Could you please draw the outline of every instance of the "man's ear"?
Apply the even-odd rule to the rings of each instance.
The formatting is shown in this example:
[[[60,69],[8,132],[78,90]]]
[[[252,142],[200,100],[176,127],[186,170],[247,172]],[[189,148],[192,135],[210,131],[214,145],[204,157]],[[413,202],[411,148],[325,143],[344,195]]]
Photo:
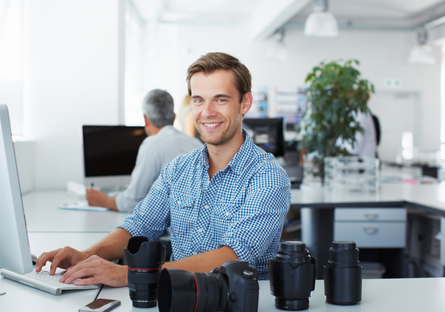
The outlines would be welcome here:
[[[147,116],[145,115],[144,114],[145,127],[149,126],[150,124],[151,126],[151,123]]]
[[[253,101],[253,97],[251,92],[246,92],[243,96],[241,104],[241,114],[244,115],[249,111],[252,105]]]

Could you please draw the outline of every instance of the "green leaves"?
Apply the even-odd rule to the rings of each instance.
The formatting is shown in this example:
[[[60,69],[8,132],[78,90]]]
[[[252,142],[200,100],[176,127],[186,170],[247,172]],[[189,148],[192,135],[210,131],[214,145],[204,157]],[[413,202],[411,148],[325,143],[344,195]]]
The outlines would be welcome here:
[[[303,116],[303,123],[304,127],[298,130],[303,131],[304,135],[302,146],[306,148],[307,153],[317,152],[318,156],[321,160],[328,156],[346,155],[347,151],[340,148],[335,144],[338,138],[355,142],[355,135],[358,131],[363,132],[363,130],[355,121],[354,116],[359,112],[368,112],[367,103],[371,93],[374,93],[374,87],[368,80],[360,79],[360,72],[354,67],[360,64],[358,60],[348,60],[342,63],[342,61],[337,62],[333,61],[326,64],[322,61],[317,67],[316,65],[307,76],[305,81],[310,84],[306,92],[308,103],[307,110]],[[323,161],[317,161],[317,166],[322,166],[316,170],[320,176],[324,175]]]

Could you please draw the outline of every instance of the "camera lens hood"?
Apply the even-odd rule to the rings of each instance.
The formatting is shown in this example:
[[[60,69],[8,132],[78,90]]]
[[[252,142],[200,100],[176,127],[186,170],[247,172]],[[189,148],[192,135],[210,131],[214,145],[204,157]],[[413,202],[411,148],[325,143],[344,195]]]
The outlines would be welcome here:
[[[124,252],[126,263],[130,268],[136,268],[140,269],[151,268],[160,268],[165,261],[165,247],[159,242],[151,242],[145,237],[141,236],[131,237],[127,246],[124,250]]]
[[[196,309],[198,297],[197,296],[197,284],[194,275],[188,271],[177,269],[163,269],[160,274],[158,286],[158,306],[160,312],[189,311],[193,311]]]

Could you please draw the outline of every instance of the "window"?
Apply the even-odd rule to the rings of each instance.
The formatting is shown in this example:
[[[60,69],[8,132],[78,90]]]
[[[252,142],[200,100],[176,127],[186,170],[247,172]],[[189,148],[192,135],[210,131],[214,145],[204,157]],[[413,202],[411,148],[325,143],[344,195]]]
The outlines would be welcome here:
[[[16,135],[23,135],[24,114],[23,87],[23,0],[0,0],[0,103],[8,106],[11,122],[12,133]]]

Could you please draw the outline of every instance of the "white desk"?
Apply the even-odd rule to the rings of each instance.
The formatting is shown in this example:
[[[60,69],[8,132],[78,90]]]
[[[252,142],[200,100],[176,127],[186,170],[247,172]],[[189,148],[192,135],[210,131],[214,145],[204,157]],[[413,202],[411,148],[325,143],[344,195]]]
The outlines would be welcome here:
[[[328,251],[333,239],[334,223],[334,208],[340,207],[345,208],[388,207],[409,207],[418,211],[422,211],[445,217],[445,182],[437,184],[417,185],[402,183],[382,183],[380,189],[375,192],[360,192],[344,190],[329,190],[322,188],[304,188],[296,190],[291,190],[291,209],[298,209],[303,208],[301,213],[302,229],[302,239],[306,244],[312,255],[318,259],[317,264],[317,278],[322,278],[322,265],[328,261]]]
[[[368,312],[421,311],[436,312],[443,311],[445,306],[445,278],[418,278],[416,279],[373,279],[363,280],[362,301],[359,305],[343,306],[329,304],[325,302],[323,280],[317,280],[315,290],[310,298],[309,312]],[[0,278],[0,289],[6,289],[7,293],[0,297],[0,307],[1,311],[27,312],[31,311],[44,312],[76,311],[84,305],[92,301],[97,293],[97,290],[78,291],[65,293],[60,296],[56,296],[4,279]],[[117,299],[123,303],[113,311],[119,312],[142,311],[132,306],[127,287],[119,288],[104,287],[98,298]],[[282,311],[275,308],[274,297],[270,294],[269,281],[260,281],[259,312]],[[152,308],[145,311],[157,311],[157,308]]]
[[[66,192],[60,191],[47,192],[39,191],[27,194],[23,196],[23,201],[27,223],[28,232],[85,232],[108,233],[112,231],[125,220],[125,217],[129,214],[112,211],[102,212],[84,211],[62,210],[57,207],[61,204],[80,201],[74,197],[69,196]]]
[[[362,303],[352,306],[342,306],[329,304],[325,302],[324,285],[322,280],[317,280],[315,290],[310,298],[309,312],[344,312],[386,312],[405,311],[403,312],[418,311],[424,311],[433,312],[444,311],[445,305],[445,278],[420,278],[416,279],[369,279],[363,280],[362,288]],[[122,301],[121,306],[113,310],[117,312],[141,311],[141,309],[132,307],[132,303],[127,288],[116,288],[104,287],[98,298],[117,299]],[[282,311],[275,308],[275,298],[270,293],[269,281],[260,281],[259,312]],[[151,308],[146,311],[157,311],[157,308]]]
[[[291,208],[298,208],[306,207],[315,208],[350,207],[383,206],[412,206],[418,209],[422,209],[445,217],[445,181],[438,184],[431,184],[417,185],[402,183],[382,183],[380,190],[373,192],[360,192],[344,190],[327,190],[323,188],[306,188],[291,190]]]

